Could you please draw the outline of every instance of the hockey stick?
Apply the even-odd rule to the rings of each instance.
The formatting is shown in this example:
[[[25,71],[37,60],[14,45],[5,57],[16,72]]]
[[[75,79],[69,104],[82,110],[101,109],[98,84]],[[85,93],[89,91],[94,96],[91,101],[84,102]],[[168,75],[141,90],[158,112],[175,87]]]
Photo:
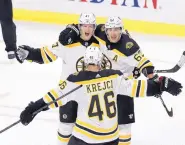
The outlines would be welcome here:
[[[33,113],[33,116],[40,112],[44,109],[45,109],[50,105],[56,102],[66,96],[70,94],[78,89],[82,87],[82,85],[79,86],[73,89],[67,93],[56,99],[57,100],[52,101],[46,105],[42,107]],[[21,122],[20,120],[19,120],[15,122],[2,130],[0,130],[0,134],[4,132],[14,126]]]
[[[161,100],[162,104],[165,109],[167,113],[170,117],[173,117],[173,108],[171,106],[171,110],[168,110],[168,109],[164,101],[165,100],[163,100],[161,95],[157,95],[157,97]]]
[[[184,50],[183,54],[182,54],[180,59],[174,67],[170,69],[162,70],[154,70],[154,73],[175,73],[176,72],[184,65],[185,61],[185,52]],[[173,109],[171,106],[171,110],[168,110],[168,109],[163,99],[162,98],[161,94],[159,94],[155,96],[160,99],[162,103],[162,104],[164,107],[167,113],[170,117],[173,117]],[[126,30],[125,31],[127,34],[128,35],[130,36],[129,32]]]
[[[154,73],[175,73],[176,72],[184,65],[185,61],[185,50],[181,56],[180,60],[178,62],[173,68],[164,70],[154,70]]]
[[[185,61],[185,51],[184,51],[179,61],[178,62],[173,68],[165,70],[156,70],[153,72],[158,73],[175,73],[176,72],[184,65]],[[164,101],[165,100],[163,100],[161,95],[156,96],[161,100],[161,102],[165,109],[167,113],[170,117],[173,117],[173,109],[171,106],[171,110],[168,110],[168,109]]]
[[[185,50],[181,56],[180,60],[178,62],[173,68],[164,70],[154,70],[154,73],[175,73],[176,72],[184,65],[185,61]],[[130,34],[129,34],[128,30],[125,29],[126,34],[130,36]]]

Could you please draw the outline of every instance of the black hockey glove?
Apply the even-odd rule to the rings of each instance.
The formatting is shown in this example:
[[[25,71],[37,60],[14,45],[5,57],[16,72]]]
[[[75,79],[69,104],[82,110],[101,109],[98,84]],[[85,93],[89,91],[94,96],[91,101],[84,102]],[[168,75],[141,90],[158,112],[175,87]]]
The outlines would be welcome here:
[[[73,43],[77,37],[78,37],[80,33],[77,26],[78,25],[72,24],[68,25],[67,25],[66,29],[65,29],[60,33],[59,38],[59,42],[63,45],[67,45]]]
[[[35,49],[31,47],[26,45],[20,45],[22,46],[18,46],[18,48],[15,53],[16,59],[21,63],[23,63],[25,59],[27,59],[28,56],[31,50]]]
[[[44,99],[41,99],[35,102],[30,102],[29,104],[25,109],[25,110],[21,112],[20,116],[20,120],[22,124],[26,126],[27,125],[30,123],[39,112],[36,113],[36,111],[37,111],[41,108],[47,105],[46,104],[43,100]],[[50,109],[47,107],[41,110],[39,111],[44,111]]]
[[[151,79],[148,80],[152,80],[154,81],[160,85],[160,89],[161,93],[160,91],[161,95],[163,91],[165,91],[175,96],[179,95],[181,92],[183,87],[182,87],[181,83],[180,83],[176,81],[171,78],[166,77],[164,76],[160,76],[160,77],[157,75],[156,75]],[[157,95],[156,96],[157,98]]]

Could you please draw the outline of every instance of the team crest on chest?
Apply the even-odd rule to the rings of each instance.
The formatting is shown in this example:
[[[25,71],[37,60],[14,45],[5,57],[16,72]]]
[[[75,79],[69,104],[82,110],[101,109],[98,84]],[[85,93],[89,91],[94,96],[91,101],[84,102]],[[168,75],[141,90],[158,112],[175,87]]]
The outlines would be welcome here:
[[[76,71],[78,72],[86,69],[84,63],[84,57],[81,57],[77,60],[76,65]],[[112,64],[110,60],[104,55],[104,56],[101,67],[103,68],[101,69],[111,69],[112,68]]]

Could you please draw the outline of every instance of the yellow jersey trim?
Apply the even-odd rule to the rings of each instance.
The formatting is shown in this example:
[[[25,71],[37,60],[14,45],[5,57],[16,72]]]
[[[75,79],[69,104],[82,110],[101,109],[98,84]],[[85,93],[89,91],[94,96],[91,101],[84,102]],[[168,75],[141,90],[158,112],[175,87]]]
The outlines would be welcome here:
[[[76,122],[78,124],[82,126],[90,129],[97,132],[105,133],[114,131],[117,127],[119,125],[117,123],[110,128],[107,128],[107,129],[94,126],[85,122],[81,121],[77,119]]]

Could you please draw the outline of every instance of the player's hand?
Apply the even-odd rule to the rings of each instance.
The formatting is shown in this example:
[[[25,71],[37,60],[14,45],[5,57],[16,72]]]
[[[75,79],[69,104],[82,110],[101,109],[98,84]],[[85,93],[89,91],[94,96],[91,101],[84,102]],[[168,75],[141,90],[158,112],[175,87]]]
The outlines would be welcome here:
[[[63,45],[67,45],[73,43],[77,37],[78,35],[79,37],[79,33],[80,33],[78,29],[77,25],[73,24],[69,24],[71,25],[67,25],[66,29],[65,29],[60,33],[59,38],[59,42]]]
[[[24,111],[21,112],[20,116],[20,120],[23,125],[28,125],[33,119],[36,115],[42,111],[47,111],[49,109],[47,104],[46,104],[42,98],[38,100],[35,102],[30,102],[28,106],[26,107]]]
[[[28,106],[26,107],[24,111],[21,112],[20,116],[20,120],[22,124],[26,126],[27,125],[31,122],[36,115],[37,114],[32,114],[36,111],[35,107],[35,103],[34,102],[30,102]]]
[[[30,49],[32,49],[32,48],[26,45],[20,45],[22,46],[18,46],[18,48],[15,53],[16,59],[21,63],[23,63],[26,58],[28,57]]]
[[[70,24],[65,27],[68,28],[69,28],[75,32],[76,32],[77,36],[81,35],[80,34],[79,30],[77,25],[73,24]]]
[[[161,90],[161,91],[165,91],[175,96],[179,95],[181,92],[183,87],[182,87],[181,83],[180,83],[176,81],[171,78],[169,78],[162,76],[163,77],[159,77],[159,79],[161,83],[161,88],[160,86]]]
[[[165,91],[175,96],[179,95],[181,92],[183,87],[182,87],[181,83],[178,83],[180,82],[174,80],[174,79],[163,76],[160,76],[160,77],[157,75],[156,75],[151,79],[154,81],[160,84],[160,89],[162,94],[163,91]]]

